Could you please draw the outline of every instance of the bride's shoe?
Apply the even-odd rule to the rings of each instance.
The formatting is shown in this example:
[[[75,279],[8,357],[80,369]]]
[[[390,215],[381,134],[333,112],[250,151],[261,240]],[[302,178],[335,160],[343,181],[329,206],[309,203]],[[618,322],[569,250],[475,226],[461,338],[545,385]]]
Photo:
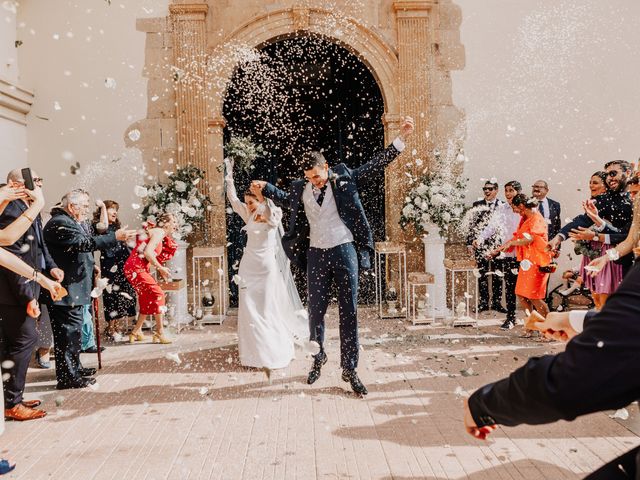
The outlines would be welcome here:
[[[155,333],[154,332],[152,341],[153,343],[166,344],[170,344],[173,342],[167,338],[162,334]]]
[[[135,333],[131,332],[129,335],[129,343],[133,344],[133,343],[137,342],[141,342],[145,341],[145,337],[141,332],[139,333]]]

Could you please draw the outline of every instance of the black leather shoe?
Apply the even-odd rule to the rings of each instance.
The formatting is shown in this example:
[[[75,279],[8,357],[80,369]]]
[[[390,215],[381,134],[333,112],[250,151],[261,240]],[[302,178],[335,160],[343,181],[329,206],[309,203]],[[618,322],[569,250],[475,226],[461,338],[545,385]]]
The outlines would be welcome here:
[[[79,370],[80,375],[84,377],[89,377],[95,375],[97,371],[96,368],[90,368],[83,368]]]
[[[350,383],[352,389],[356,394],[363,395],[367,395],[368,393],[367,389],[362,383],[359,378],[355,370],[343,369],[342,376],[342,380]]]
[[[322,351],[314,356],[314,361],[311,369],[308,375],[307,383],[310,385],[316,382],[320,378],[321,374],[321,370],[322,366],[326,363],[328,359],[326,354]]]
[[[487,306],[479,306],[477,312],[480,313],[484,312],[489,311],[489,307]]]
[[[504,314],[508,313],[506,309],[501,305],[497,304],[499,305],[493,305],[491,309],[496,312]]]
[[[98,353],[98,351],[97,346],[94,346],[84,350],[81,350],[81,353]],[[101,352],[105,350],[107,348],[103,346],[101,346],[100,349]]]
[[[96,383],[96,378],[84,377],[79,380],[67,383],[58,383],[55,388],[59,390],[70,389],[76,389],[85,388]]]

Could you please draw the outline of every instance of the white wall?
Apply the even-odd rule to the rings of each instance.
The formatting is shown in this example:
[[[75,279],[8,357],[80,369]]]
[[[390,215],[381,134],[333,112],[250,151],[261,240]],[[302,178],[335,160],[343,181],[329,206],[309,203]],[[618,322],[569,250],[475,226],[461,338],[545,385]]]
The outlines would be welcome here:
[[[22,0],[18,13],[18,36],[24,43],[19,49],[20,75],[23,82],[35,90],[36,99],[29,117],[28,138],[30,166],[44,178],[48,203],[53,205],[66,192],[75,187],[85,187],[94,197],[117,200],[121,205],[121,218],[132,225],[139,223],[131,206],[137,200],[132,193],[134,185],[142,182],[140,154],[136,149],[125,149],[123,134],[132,121],[146,116],[146,80],[142,77],[145,35],[135,29],[136,18],[162,16],[167,15],[167,0],[140,0],[133,2],[96,0],[89,2],[66,0]],[[76,162],[80,163],[80,173],[72,175],[69,168]],[[107,88],[104,81],[112,77],[116,83],[115,88]]]
[[[466,69],[453,73],[454,102],[466,110],[467,122],[466,152],[470,160],[465,170],[471,181],[470,201],[480,195],[481,179],[494,176],[503,184],[512,179],[521,181],[529,195],[531,183],[540,178],[550,182],[550,197],[561,201],[565,219],[579,213],[580,200],[588,197],[587,185],[590,175],[606,161],[619,158],[635,162],[640,154],[640,137],[637,132],[640,121],[640,89],[637,84],[640,73],[640,30],[637,25],[640,14],[640,2],[629,0],[590,1],[578,0],[456,0],[464,12],[461,32],[467,60]]]
[[[13,121],[2,117],[7,116],[15,116],[14,112],[7,111],[4,107],[0,107],[0,183],[4,183],[6,174],[9,170],[27,165],[27,140],[26,127]],[[4,79],[8,84],[14,85],[18,79],[18,72],[17,51],[15,47],[16,35],[16,16],[17,8],[14,2],[8,1],[0,3],[0,78]]]

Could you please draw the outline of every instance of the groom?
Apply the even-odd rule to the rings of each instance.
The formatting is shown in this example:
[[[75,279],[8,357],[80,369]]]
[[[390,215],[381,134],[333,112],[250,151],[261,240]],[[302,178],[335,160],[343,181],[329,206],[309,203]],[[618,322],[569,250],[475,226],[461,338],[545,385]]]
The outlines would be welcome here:
[[[292,263],[307,271],[310,339],[320,344],[320,352],[316,354],[307,382],[312,385],[321,376],[321,369],[328,359],[323,347],[325,328],[324,318],[329,302],[331,282],[335,280],[339,306],[342,379],[350,384],[354,392],[361,395],[367,395],[367,389],[361,382],[356,372],[358,361],[357,297],[359,268],[370,269],[374,246],[372,233],[359,197],[358,188],[371,178],[372,173],[382,170],[398,156],[405,147],[405,139],[414,132],[414,123],[410,117],[406,117],[401,127],[401,133],[386,149],[378,153],[367,163],[355,169],[350,169],[342,163],[330,169],[322,153],[315,151],[305,153],[301,160],[305,178],[293,181],[289,192],[285,192],[264,181],[252,181],[251,190],[273,200],[277,204],[291,208],[291,213],[288,232],[282,238],[283,249]]]

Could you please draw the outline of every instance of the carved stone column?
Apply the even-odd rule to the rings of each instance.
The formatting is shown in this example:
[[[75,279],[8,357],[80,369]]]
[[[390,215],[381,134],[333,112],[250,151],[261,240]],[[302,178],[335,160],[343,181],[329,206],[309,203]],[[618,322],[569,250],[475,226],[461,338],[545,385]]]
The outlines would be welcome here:
[[[399,74],[399,86],[401,101],[401,113],[413,117],[416,127],[414,135],[407,150],[388,172],[393,198],[387,212],[387,222],[389,235],[392,240],[404,240],[409,244],[408,255],[409,269],[420,270],[423,263],[421,243],[408,234],[404,234],[398,225],[403,201],[408,189],[405,172],[407,168],[414,175],[420,173],[429,163],[431,121],[430,102],[430,72],[432,65],[433,26],[434,8],[437,4],[437,0],[414,1],[408,0],[399,0],[393,3],[397,23]],[[416,159],[422,160],[422,165],[415,163]],[[412,167],[405,166],[410,162],[414,162]]]
[[[183,3],[169,5],[170,19],[172,28],[174,51],[174,62],[172,68],[172,77],[175,85],[176,99],[178,166],[192,165],[202,170],[205,175],[204,182],[197,187],[205,194],[209,194],[213,180],[209,166],[207,146],[207,135],[208,131],[207,118],[206,65],[207,58],[206,49],[206,18],[208,7],[205,3]],[[209,213],[205,222],[210,232],[214,230]]]
[[[223,163],[224,155],[224,143],[223,134],[226,123],[225,118],[221,118],[208,119],[208,151],[209,163],[208,167],[210,180],[208,194],[212,204],[209,214],[210,218],[209,227],[209,236],[210,240],[213,245],[226,245],[225,199],[223,185],[223,173],[218,171],[218,167]]]

